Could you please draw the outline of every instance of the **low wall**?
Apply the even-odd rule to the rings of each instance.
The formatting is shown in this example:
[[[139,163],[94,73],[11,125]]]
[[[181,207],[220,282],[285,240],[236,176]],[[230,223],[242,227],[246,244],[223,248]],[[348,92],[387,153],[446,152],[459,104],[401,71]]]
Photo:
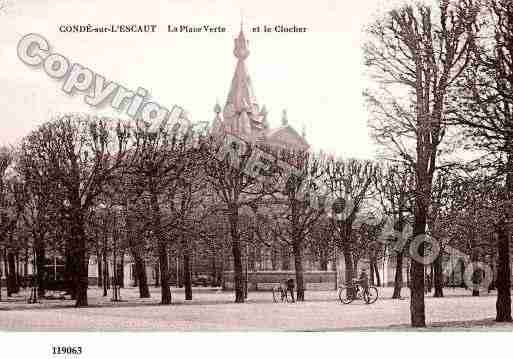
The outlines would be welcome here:
[[[248,290],[251,291],[270,291],[274,287],[290,278],[295,279],[295,271],[259,271],[257,272],[247,272]],[[333,271],[308,271],[303,274],[304,278],[305,288],[307,290],[335,290],[337,274]],[[223,290],[234,290],[234,271],[228,271],[223,273],[223,281],[222,286]],[[245,272],[244,275],[244,282],[246,279]]]

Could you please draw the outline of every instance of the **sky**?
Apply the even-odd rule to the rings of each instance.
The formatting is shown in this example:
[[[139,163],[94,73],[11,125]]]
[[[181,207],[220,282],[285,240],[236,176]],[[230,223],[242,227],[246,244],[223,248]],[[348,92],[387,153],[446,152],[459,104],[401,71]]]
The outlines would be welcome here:
[[[362,0],[355,2],[320,0],[309,2],[290,1],[170,0],[127,1],[123,0],[7,0],[8,4],[0,13],[0,144],[14,144],[38,125],[49,119],[52,113],[71,111],[112,115],[108,108],[99,109],[85,104],[83,94],[67,95],[61,90],[62,82],[52,79],[40,68],[31,68],[18,59],[16,50],[19,40],[28,33],[38,33],[48,40],[52,51],[60,54],[132,90],[142,87],[148,90],[155,101],[169,108],[178,105],[188,110],[192,121],[211,121],[214,117],[213,109],[216,102],[225,103],[236,62],[233,52],[234,39],[239,31],[242,17],[246,36],[249,41],[250,54],[246,62],[258,102],[268,108],[271,127],[280,126],[282,109],[287,109],[289,123],[299,131],[305,126],[308,140],[313,148],[345,157],[373,158],[376,150],[367,128],[368,116],[361,96],[366,82],[361,51],[362,27],[371,21],[374,15],[384,9],[384,0]],[[157,33],[65,33],[59,31],[59,26],[69,24],[158,24]],[[226,28],[225,33],[168,33],[167,25],[220,25]],[[251,32],[252,27],[265,25],[305,26],[309,31],[302,33]],[[116,115],[126,119],[125,113]]]

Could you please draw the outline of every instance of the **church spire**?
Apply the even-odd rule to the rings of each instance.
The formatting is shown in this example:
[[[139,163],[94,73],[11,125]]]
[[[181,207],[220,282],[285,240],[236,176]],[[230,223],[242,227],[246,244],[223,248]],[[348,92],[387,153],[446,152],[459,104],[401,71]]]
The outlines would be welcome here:
[[[240,60],[245,60],[249,55],[248,41],[245,38],[243,30],[243,24],[241,20],[241,28],[238,36],[235,40],[234,53],[235,57],[239,59]]]
[[[249,130],[251,133],[252,125],[256,120],[258,123],[259,110],[257,102],[253,92],[251,80],[247,70],[245,61],[249,55],[248,42],[245,37],[242,19],[241,20],[241,28],[237,38],[234,39],[234,46],[233,55],[237,58],[237,62],[231,85],[223,112],[224,119],[227,125],[233,128]],[[245,112],[245,116],[241,115]]]
[[[227,100],[226,105],[231,104],[236,112],[240,112],[245,105],[251,108],[256,104],[256,100],[253,91],[250,78],[246,66],[245,61],[249,54],[248,43],[244,35],[242,27],[239,34],[235,40],[234,51],[233,50],[234,55],[237,59],[237,63]]]

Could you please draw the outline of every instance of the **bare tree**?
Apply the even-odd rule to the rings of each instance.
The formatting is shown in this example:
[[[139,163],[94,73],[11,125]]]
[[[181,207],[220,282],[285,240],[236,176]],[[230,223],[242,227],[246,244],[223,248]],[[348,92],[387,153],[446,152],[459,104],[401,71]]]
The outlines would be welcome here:
[[[242,260],[240,219],[241,209],[245,207],[254,207],[273,191],[273,187],[264,179],[272,177],[269,171],[258,170],[253,175],[252,161],[255,154],[258,158],[263,152],[258,150],[257,147],[231,135],[227,135],[220,141],[214,138],[204,147],[207,158],[205,169],[207,181],[220,203],[220,209],[225,215],[230,227],[230,234],[232,254],[234,265],[235,299],[236,304],[245,302]]]
[[[201,156],[199,149],[191,145],[192,138],[189,129],[180,128],[180,123],[163,122],[157,127],[153,127],[142,121],[137,121],[133,131],[133,150],[131,156],[130,164],[133,175],[140,179],[149,198],[152,223],[152,231],[157,243],[157,249],[159,260],[160,281],[161,289],[161,304],[171,304],[171,292],[169,286],[169,276],[168,255],[169,241],[165,229],[163,210],[165,206],[164,199],[171,203],[176,195],[178,190],[186,179],[195,176],[194,171],[197,167],[196,163]]]
[[[377,83],[389,88],[380,95],[372,91],[366,92],[374,119],[373,128],[375,136],[380,143],[387,146],[403,161],[412,166],[416,175],[416,185],[413,233],[414,237],[425,235],[428,211],[431,198],[433,176],[436,168],[438,151],[445,133],[444,119],[448,92],[470,62],[474,37],[474,27],[479,9],[479,2],[471,0],[442,0],[434,11],[430,6],[419,4],[415,6],[405,6],[391,11],[381,20],[376,21],[369,29],[370,40],[364,46],[366,64],[372,72]],[[412,290],[410,310],[412,327],[425,327],[424,286],[424,264],[414,261],[411,268]],[[424,257],[424,243],[420,243],[418,255]],[[404,101],[399,100],[400,96],[407,97]]]
[[[323,208],[311,204],[312,198],[311,194],[321,189],[317,186],[322,181],[325,171],[323,158],[314,154],[302,152],[281,150],[276,154],[277,158],[295,168],[294,175],[282,169],[276,169],[277,182],[278,186],[273,200],[261,209],[270,212],[269,221],[273,222],[270,227],[275,237],[291,248],[294,258],[294,262],[296,281],[297,301],[304,301],[305,286],[304,281],[303,259],[306,239],[311,235],[316,224],[324,213]]]
[[[126,174],[123,182],[125,185],[124,189],[119,190],[124,192],[123,204],[128,247],[134,261],[135,267],[135,276],[139,291],[140,298],[149,298],[150,296],[146,271],[147,255],[150,246],[147,240],[146,234],[151,226],[151,219],[147,214],[147,206],[145,206],[143,197],[144,189],[137,181],[137,178],[130,174]]]
[[[0,243],[2,247],[6,245],[6,241],[5,237],[8,232],[13,226],[12,221],[9,217],[8,206],[9,208],[8,197],[6,179],[6,174],[7,170],[12,163],[12,155],[10,150],[2,146],[0,149],[0,216]],[[0,300],[1,298],[1,282],[0,284]]]
[[[4,248],[6,255],[7,263],[5,275],[7,279],[7,296],[18,291],[19,287],[15,269],[15,253],[16,247],[14,241],[14,232],[16,231],[19,220],[24,208],[24,197],[23,184],[13,174],[12,167],[15,155],[13,150],[2,146],[0,149],[0,243]]]
[[[15,169],[15,162],[17,158],[17,154],[14,148],[0,147],[0,244],[4,246],[5,275],[7,279],[7,294],[8,296],[19,291],[19,279],[16,270],[16,265],[18,253],[21,248],[26,246],[22,242],[22,236],[19,235],[23,230],[21,221],[26,202],[26,195],[23,181]]]
[[[74,258],[72,277],[76,294],[76,307],[87,306],[88,269],[87,254],[86,217],[96,198],[104,192],[106,184],[111,181],[120,167],[124,165],[124,157],[126,153],[127,131],[120,122],[112,122],[108,119],[100,119],[78,114],[67,114],[54,119],[35,130],[24,141],[24,149],[26,156],[32,156],[38,159],[48,175],[47,180],[57,182],[62,188],[60,202],[63,211],[69,220],[70,228],[70,238],[68,242],[70,253],[70,258]]]
[[[466,128],[466,135],[470,135],[474,140],[474,147],[484,151],[487,155],[479,161],[486,167],[492,169],[500,176],[504,176],[504,182],[501,203],[505,204],[498,232],[497,250],[498,254],[497,275],[497,284],[498,294],[496,306],[497,313],[496,320],[500,322],[512,321],[511,308],[511,280],[510,247],[511,217],[513,194],[513,106],[512,100],[513,96],[513,5],[510,1],[498,0],[491,0],[486,2],[485,24],[488,24],[489,36],[484,36],[476,46],[475,56],[472,67],[467,70],[459,88],[455,93],[460,104],[456,112],[457,122]]]
[[[185,300],[192,300],[191,256],[202,234],[199,229],[204,218],[205,210],[209,213],[205,201],[208,205],[209,194],[206,190],[206,185],[205,174],[202,170],[200,162],[196,162],[194,170],[187,178],[183,178],[175,183],[176,189],[170,188],[170,191],[173,195],[168,202],[169,216],[169,221],[168,228],[180,238],[179,245],[183,254],[183,267],[185,291]]]
[[[50,176],[49,169],[45,164],[44,159],[44,154],[38,153],[30,148],[31,144],[27,142],[21,144],[21,147],[16,165],[16,169],[25,185],[26,206],[23,215],[23,221],[33,237],[38,295],[40,297],[44,296],[46,284],[44,278],[45,274],[46,254],[46,250],[49,244],[49,238],[52,228],[59,227],[58,218],[58,209],[61,204],[58,203],[60,190],[58,182],[54,181],[49,181]]]
[[[325,183],[328,190],[334,198],[333,209],[334,214],[331,218],[332,224],[336,234],[336,242],[343,252],[345,268],[345,279],[348,286],[353,284],[351,282],[355,277],[355,270],[354,253],[358,246],[357,239],[353,232],[353,225],[364,205],[372,196],[373,186],[377,172],[377,165],[370,161],[364,161],[352,159],[346,160],[338,160],[332,159],[327,162],[326,167]]]
[[[310,255],[318,259],[320,270],[327,271],[328,269],[328,262],[335,256],[333,230],[331,220],[325,216],[322,216],[313,226],[306,244],[309,250]]]
[[[445,170],[441,171],[437,171],[434,178],[431,204],[428,216],[428,228],[429,232],[437,241],[440,247],[440,255],[436,257],[436,258],[432,264],[433,271],[434,297],[444,297],[443,290],[444,281],[443,270],[443,254],[445,251],[446,242],[443,235],[439,232],[440,223],[451,202],[451,185],[454,180],[454,177],[458,174]]]
[[[397,164],[391,164],[381,168],[380,172],[376,177],[376,186],[383,212],[392,222],[394,237],[394,241],[404,241],[404,238],[398,238],[398,236],[408,235],[404,230],[407,224],[408,213],[411,213],[412,192],[414,188],[414,183],[415,179],[410,167]],[[397,299],[401,298],[401,290],[403,286],[403,266],[405,245],[391,246],[395,252],[396,265],[394,283],[394,290],[392,298]]]

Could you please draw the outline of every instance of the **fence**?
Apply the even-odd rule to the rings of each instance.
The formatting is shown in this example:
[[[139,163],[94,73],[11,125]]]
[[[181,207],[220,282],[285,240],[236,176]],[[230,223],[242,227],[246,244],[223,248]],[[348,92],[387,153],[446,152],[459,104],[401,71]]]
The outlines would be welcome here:
[[[295,280],[295,271],[258,271],[256,272],[248,272],[247,275],[248,291],[270,291],[274,286],[291,278]],[[336,288],[337,274],[335,271],[308,271],[303,274],[306,291],[307,290],[333,290]],[[227,271],[223,273],[223,279],[222,286],[223,290],[234,290],[234,271]],[[243,273],[244,282],[246,282],[246,273]]]

